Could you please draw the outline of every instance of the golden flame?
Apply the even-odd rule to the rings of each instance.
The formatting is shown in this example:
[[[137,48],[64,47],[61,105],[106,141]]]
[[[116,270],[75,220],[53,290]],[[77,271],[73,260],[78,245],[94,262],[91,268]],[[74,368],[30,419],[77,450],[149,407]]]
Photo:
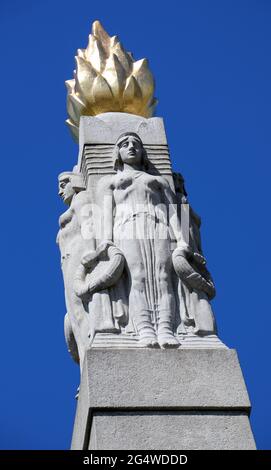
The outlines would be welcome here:
[[[89,36],[89,41],[86,49],[78,49],[76,59],[76,69],[74,73],[74,79],[65,81],[68,90],[67,101],[67,110],[69,117],[66,122],[76,140],[78,140],[80,115],[86,115],[92,116],[106,112],[125,112],[151,118],[157,101],[154,97],[154,78],[148,67],[147,59],[134,61],[131,53],[126,51],[121,44],[117,36],[110,37],[104,29],[99,21],[95,21],[92,26],[92,32]]]

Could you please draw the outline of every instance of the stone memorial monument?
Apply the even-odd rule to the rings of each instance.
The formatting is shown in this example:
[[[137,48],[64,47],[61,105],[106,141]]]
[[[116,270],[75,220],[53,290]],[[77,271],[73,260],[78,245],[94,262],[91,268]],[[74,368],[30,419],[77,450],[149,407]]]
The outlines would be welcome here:
[[[256,449],[249,422],[250,404],[236,352],[227,348],[218,337],[211,301],[215,295],[215,288],[202,251],[200,233],[201,220],[189,204],[182,174],[172,171],[166,135],[162,118],[152,116],[156,103],[154,96],[154,80],[146,59],[135,61],[131,53],[124,49],[117,36],[110,37],[99,22],[94,21],[87,48],[78,50],[74,78],[67,81],[67,94],[68,125],[79,146],[78,162],[74,168],[59,175],[59,194],[68,208],[60,217],[57,241],[60,249],[67,311],[64,322],[65,336],[69,353],[80,366],[81,378],[71,449]]]

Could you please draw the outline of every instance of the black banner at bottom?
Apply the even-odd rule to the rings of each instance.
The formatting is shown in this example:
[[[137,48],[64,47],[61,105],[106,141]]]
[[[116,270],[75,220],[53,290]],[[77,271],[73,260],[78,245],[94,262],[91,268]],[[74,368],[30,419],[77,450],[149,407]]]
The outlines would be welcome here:
[[[63,464],[67,466],[74,465],[81,466],[87,468],[89,465],[114,469],[118,469],[128,465],[140,467],[145,466],[151,467],[154,465],[171,465],[183,468],[192,465],[216,465],[220,463],[227,465],[237,464],[262,465],[271,465],[271,451],[214,451],[203,451],[199,450],[195,451],[142,451],[138,450],[124,451],[41,451],[6,451],[2,450],[0,453],[0,464],[25,464],[29,467],[38,465]]]

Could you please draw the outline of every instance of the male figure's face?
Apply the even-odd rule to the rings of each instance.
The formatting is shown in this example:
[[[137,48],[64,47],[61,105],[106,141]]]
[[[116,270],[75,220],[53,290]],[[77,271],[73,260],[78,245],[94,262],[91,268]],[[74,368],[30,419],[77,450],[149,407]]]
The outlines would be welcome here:
[[[122,162],[132,166],[135,165],[140,165],[142,160],[142,146],[140,141],[133,136],[127,136],[127,138],[121,143],[119,151]]]
[[[59,195],[62,199],[65,204],[70,205],[72,198],[75,193],[73,188],[72,187],[71,182],[69,177],[64,177],[59,180],[59,191],[58,193]]]

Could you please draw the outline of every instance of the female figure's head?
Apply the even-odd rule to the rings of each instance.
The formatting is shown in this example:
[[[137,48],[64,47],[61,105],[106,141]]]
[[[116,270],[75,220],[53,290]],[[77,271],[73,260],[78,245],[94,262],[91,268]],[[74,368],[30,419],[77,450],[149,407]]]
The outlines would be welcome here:
[[[113,166],[115,170],[123,170],[124,164],[140,170],[147,171],[148,167],[147,153],[139,136],[135,133],[131,132],[128,132],[121,135],[118,139],[115,145],[113,155]]]

